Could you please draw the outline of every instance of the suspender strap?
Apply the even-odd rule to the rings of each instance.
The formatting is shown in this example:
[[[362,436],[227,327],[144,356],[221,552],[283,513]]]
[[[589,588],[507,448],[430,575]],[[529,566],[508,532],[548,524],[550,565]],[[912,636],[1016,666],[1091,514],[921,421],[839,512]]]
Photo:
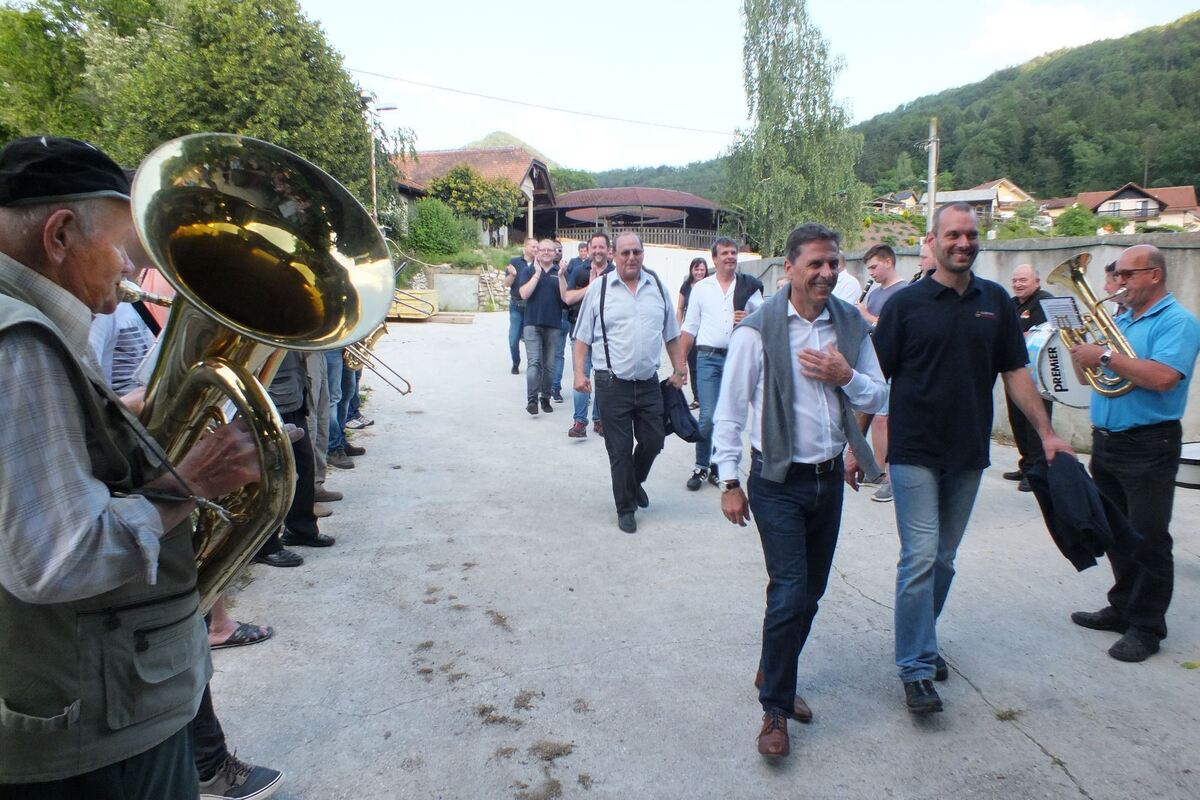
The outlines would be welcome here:
[[[144,303],[139,300],[131,304],[136,312],[146,325],[153,335],[157,338],[161,331],[161,326],[149,311]]]
[[[611,359],[604,317],[604,311],[607,285],[608,281],[608,273],[600,276],[602,282],[600,292],[599,316],[606,361],[609,371],[616,376]],[[652,276],[657,286],[664,305],[664,319],[663,326],[665,331],[668,324],[670,311],[670,304],[660,279],[655,272],[643,267],[643,271]]]

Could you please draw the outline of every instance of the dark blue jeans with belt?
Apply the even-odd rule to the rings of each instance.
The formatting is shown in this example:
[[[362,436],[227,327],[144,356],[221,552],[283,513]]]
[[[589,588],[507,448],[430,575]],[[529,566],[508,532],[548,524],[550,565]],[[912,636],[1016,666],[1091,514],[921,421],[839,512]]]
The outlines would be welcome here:
[[[780,709],[789,715],[794,712],[798,659],[808,636],[822,596],[826,588],[839,532],[843,494],[841,456],[818,465],[793,463],[782,484],[761,477],[761,455],[753,452],[748,487],[750,508],[759,530],[768,578],[760,668],[763,674],[759,700],[765,710]]]
[[[1173,593],[1173,541],[1169,531],[1175,488],[1174,483],[1181,453],[1181,424],[1176,421],[1144,426],[1124,431],[1093,430],[1093,451],[1090,468],[1098,490],[1122,511],[1143,540],[1137,552],[1109,552],[1108,556],[1115,580],[1108,594],[1109,603],[1124,620],[1143,637],[1161,640],[1167,636],[1165,615]]]

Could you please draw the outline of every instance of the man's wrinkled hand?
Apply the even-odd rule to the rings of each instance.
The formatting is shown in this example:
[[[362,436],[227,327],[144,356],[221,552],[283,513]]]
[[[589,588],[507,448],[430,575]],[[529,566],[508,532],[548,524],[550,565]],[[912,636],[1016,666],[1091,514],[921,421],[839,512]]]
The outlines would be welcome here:
[[[592,391],[592,386],[590,381],[587,376],[580,374],[576,374],[574,380],[573,387],[576,392],[589,393]]]
[[[732,523],[744,527],[751,517],[746,496],[740,487],[722,493],[721,498],[722,513]]]
[[[855,456],[852,450],[847,448],[844,458],[844,479],[847,485],[854,491],[858,491],[865,476],[864,472],[859,465]]]
[[[239,419],[227,425],[220,426],[202,436],[177,465],[176,469],[196,495],[210,499],[228,494],[248,484],[261,480],[261,474],[256,439],[244,421]],[[303,430],[297,429],[302,436]]]
[[[853,371],[845,359],[832,343],[821,350],[805,348],[796,355],[801,367],[802,374],[806,377],[839,387],[847,384],[853,376]]]

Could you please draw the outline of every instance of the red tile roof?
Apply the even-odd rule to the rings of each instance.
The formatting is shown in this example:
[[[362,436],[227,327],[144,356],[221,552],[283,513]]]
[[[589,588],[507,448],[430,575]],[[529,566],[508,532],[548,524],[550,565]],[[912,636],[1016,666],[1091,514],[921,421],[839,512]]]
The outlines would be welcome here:
[[[571,208],[629,206],[636,206],[717,210],[718,205],[702,197],[690,193],[674,190],[644,187],[611,187],[579,190],[566,193],[560,196],[557,204],[559,208]]]
[[[469,166],[484,178],[489,180],[499,177],[506,178],[518,187],[524,181],[531,167],[535,165],[544,172],[547,166],[521,147],[506,147],[431,151],[418,152],[416,160],[411,162],[401,157],[394,158],[393,162],[400,174],[399,184],[426,191],[431,181],[444,175],[457,166],[464,164]]]

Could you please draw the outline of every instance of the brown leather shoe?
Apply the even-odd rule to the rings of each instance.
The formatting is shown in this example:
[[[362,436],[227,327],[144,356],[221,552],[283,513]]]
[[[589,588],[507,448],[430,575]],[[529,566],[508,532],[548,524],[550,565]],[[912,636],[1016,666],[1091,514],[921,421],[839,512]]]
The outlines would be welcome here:
[[[811,723],[813,719],[813,714],[809,706],[801,695],[796,694],[794,700],[794,709],[792,718],[798,722],[805,724]],[[761,688],[763,678],[761,670],[757,671],[754,684],[756,688]]]
[[[787,731],[787,719],[784,711],[775,709],[764,714],[762,727],[758,736],[757,743],[758,752],[763,756],[772,757],[778,757],[787,756],[790,751],[790,740]]]

